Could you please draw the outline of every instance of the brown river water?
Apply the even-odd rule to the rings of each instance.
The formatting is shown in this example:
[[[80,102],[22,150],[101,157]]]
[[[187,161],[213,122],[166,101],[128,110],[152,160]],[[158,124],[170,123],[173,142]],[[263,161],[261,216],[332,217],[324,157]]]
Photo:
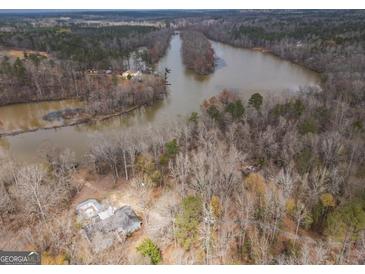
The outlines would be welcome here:
[[[128,127],[155,125],[176,118],[180,115],[187,115],[194,111],[199,111],[199,106],[203,100],[217,94],[224,88],[237,90],[248,96],[255,92],[296,92],[302,86],[318,86],[320,80],[317,74],[302,67],[276,57],[270,54],[246,49],[237,48],[217,42],[211,42],[217,57],[217,66],[215,72],[207,76],[198,76],[184,68],[181,56],[181,40],[179,35],[174,35],[171,40],[169,49],[166,54],[157,65],[157,70],[163,72],[166,66],[171,70],[168,78],[170,93],[167,99],[141,111],[136,111],[125,116],[118,117],[91,125],[80,125],[55,129],[41,130],[0,138],[0,155],[6,153],[19,160],[31,161],[37,159],[38,152],[50,146],[62,148],[69,148],[75,152],[78,157],[82,157],[88,150],[91,140],[96,133],[110,134],[116,132],[122,133]],[[46,102],[11,105],[0,108],[0,128],[9,130],[33,128],[39,126],[50,125],[41,118],[50,111],[79,107],[81,103],[73,100],[67,100],[58,102]]]

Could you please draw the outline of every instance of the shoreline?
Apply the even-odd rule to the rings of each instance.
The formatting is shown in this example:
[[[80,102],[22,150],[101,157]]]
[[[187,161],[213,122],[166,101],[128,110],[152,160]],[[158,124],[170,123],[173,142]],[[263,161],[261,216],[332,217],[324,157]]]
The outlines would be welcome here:
[[[230,46],[235,48],[248,50],[270,55],[279,59],[283,61],[286,61],[298,66],[299,66],[314,73],[318,74],[319,78],[323,73],[323,71],[318,71],[308,66],[301,62],[296,62],[293,60],[281,57],[280,55],[274,53],[271,49],[267,48],[259,47],[245,47],[234,45],[228,42],[224,42],[220,40],[211,38],[213,37],[207,37],[208,39],[214,42],[216,42],[220,43],[224,45]]]
[[[34,104],[48,102],[55,102],[71,100],[80,100],[78,101],[82,102],[82,97],[76,97],[70,96],[72,97],[64,97],[49,99],[43,99],[27,101],[22,101],[12,102],[4,104],[0,104],[0,108],[10,106],[26,104]]]
[[[109,114],[101,115],[97,115],[89,117],[77,119],[78,120],[68,123],[67,122],[60,125],[54,125],[50,126],[40,127],[29,129],[19,129],[11,131],[5,132],[0,132],[0,138],[3,137],[14,136],[27,133],[35,132],[41,130],[45,130],[56,129],[60,128],[76,126],[78,125],[98,122],[103,121],[119,116],[126,114],[127,114],[144,106],[145,104],[141,105],[135,106],[129,109]]]
[[[0,130],[0,137],[9,137],[27,133],[35,132],[41,130],[59,129],[60,128],[68,127],[97,122],[103,121],[118,116],[129,113],[145,105],[135,106],[123,111],[118,112],[104,115],[96,115],[88,117],[83,117],[73,121],[70,119],[67,123],[67,120],[62,123],[64,124],[53,125],[34,128],[28,129],[19,129],[1,132]],[[316,71],[308,67],[304,64],[295,62],[292,60],[284,58],[272,52],[270,49],[259,47],[248,48],[234,45],[230,43],[225,42],[207,37],[209,41],[215,42],[235,48],[248,50],[270,55],[283,61],[289,62],[317,74],[320,78],[322,74],[322,72]],[[35,100],[27,102],[23,101],[16,102],[0,105],[0,108],[13,105],[30,104],[35,104],[45,102],[56,102],[66,100],[78,100],[82,103],[82,97],[74,97],[65,97],[53,99],[47,99]],[[186,70],[195,74],[200,77],[205,77],[212,73],[207,74],[200,74],[191,69],[186,68]],[[319,84],[322,84],[321,78]],[[172,35],[168,38],[171,39]]]

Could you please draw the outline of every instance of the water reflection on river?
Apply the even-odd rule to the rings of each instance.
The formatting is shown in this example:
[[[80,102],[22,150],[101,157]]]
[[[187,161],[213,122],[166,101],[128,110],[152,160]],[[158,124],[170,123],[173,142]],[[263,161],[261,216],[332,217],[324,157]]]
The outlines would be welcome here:
[[[223,88],[235,89],[248,94],[258,91],[263,93],[267,91],[274,92],[285,90],[296,91],[299,87],[309,85],[318,85],[319,79],[316,74],[292,63],[284,61],[269,54],[232,47],[218,42],[212,42],[218,61],[217,70],[209,76],[198,76],[184,68],[180,54],[181,42],[179,35],[174,35],[171,41],[170,47],[165,57],[161,59],[157,66],[158,71],[164,72],[165,66],[172,70],[167,79],[171,85],[169,97],[164,101],[147,108],[143,111],[137,111],[126,116],[113,118],[113,119],[92,125],[82,125],[51,130],[42,130],[0,139],[0,148],[7,149],[17,158],[28,160],[36,157],[36,153],[40,148],[48,146],[67,147],[73,150],[79,155],[83,155],[87,150],[93,134],[97,132],[109,133],[117,131],[122,132],[126,127],[153,125],[163,122],[169,119],[173,119],[179,115],[185,115],[198,110],[201,102],[206,98],[219,93]],[[23,106],[21,111],[15,106],[7,106],[5,111],[0,107],[0,122],[7,126],[15,125],[25,127],[39,123],[44,123],[38,118],[47,112],[56,109],[55,102],[50,102],[49,108],[46,103],[39,103],[43,105],[39,109],[36,104],[27,104]]]
[[[41,118],[45,115],[49,113],[53,111],[62,110],[66,108],[74,108],[81,107],[81,102],[76,100],[62,100],[60,101],[51,101],[35,103],[21,104],[17,104],[0,107],[0,130],[9,131],[20,129],[30,129],[32,128],[43,127],[50,124]]]

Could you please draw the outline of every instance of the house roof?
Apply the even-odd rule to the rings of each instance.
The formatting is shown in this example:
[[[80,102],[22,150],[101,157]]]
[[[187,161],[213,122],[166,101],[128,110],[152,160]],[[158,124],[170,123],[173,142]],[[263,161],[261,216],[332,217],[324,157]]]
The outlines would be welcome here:
[[[95,206],[96,208],[100,210],[101,208],[101,206],[99,202],[95,199],[88,199],[82,202],[77,205],[76,210],[78,211],[83,208],[88,206],[91,205]]]
[[[119,232],[126,234],[132,233],[140,227],[141,221],[135,213],[130,206],[124,206],[114,211],[115,213],[103,219],[100,218],[97,222],[89,224],[84,228],[89,238],[92,238],[95,233],[100,232],[105,233],[109,233],[114,231]]]
[[[99,218],[102,220],[106,219],[110,217],[114,214],[114,211],[112,207],[108,207],[107,209],[98,213]]]
[[[90,218],[96,215],[102,210],[102,206],[101,205],[97,200],[93,199],[90,199],[86,200],[77,205],[76,210],[77,214],[84,217],[84,218]]]

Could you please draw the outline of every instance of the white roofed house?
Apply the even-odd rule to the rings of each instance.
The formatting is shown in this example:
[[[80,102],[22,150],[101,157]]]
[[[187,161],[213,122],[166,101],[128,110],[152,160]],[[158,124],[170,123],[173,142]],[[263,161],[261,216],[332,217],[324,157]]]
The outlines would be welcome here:
[[[142,76],[143,76],[141,72],[139,71],[134,71],[128,70],[122,73],[122,78],[126,80],[133,80],[142,81]]]
[[[87,233],[92,234],[96,231],[101,231],[105,233],[112,232],[117,232],[122,234],[125,236],[129,235],[140,228],[141,224],[141,220],[137,216],[130,206],[124,206],[118,209],[117,209],[111,214],[102,214],[99,221],[90,224],[85,227]]]
[[[142,223],[140,218],[136,214],[130,206],[124,206],[116,209],[110,206],[104,206],[94,199],[89,199],[79,204],[76,209],[78,215],[83,225],[82,230],[95,252],[101,251],[111,246],[117,238],[118,239],[125,238],[141,227]]]

